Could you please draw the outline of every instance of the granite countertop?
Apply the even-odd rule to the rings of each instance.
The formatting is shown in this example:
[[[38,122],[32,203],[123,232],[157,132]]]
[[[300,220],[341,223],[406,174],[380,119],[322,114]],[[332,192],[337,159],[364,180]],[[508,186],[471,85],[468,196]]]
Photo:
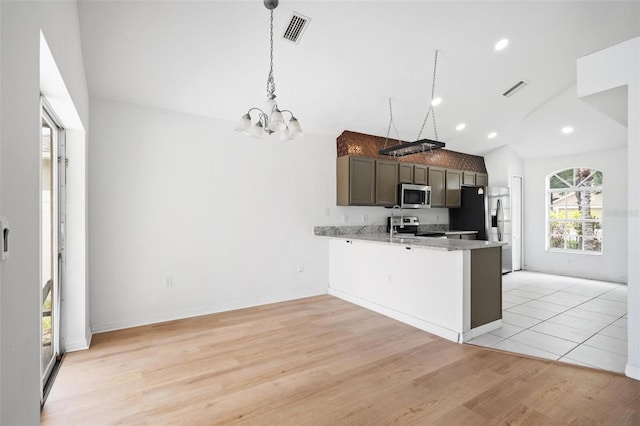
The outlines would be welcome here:
[[[417,237],[413,235],[404,236],[396,234],[393,238],[390,238],[388,233],[373,233],[367,234],[364,233],[360,234],[326,235],[331,238],[364,241],[378,243],[407,246],[444,251],[455,251],[480,249],[494,247],[499,247],[507,243],[502,242],[494,242],[475,240],[466,240],[426,237]]]

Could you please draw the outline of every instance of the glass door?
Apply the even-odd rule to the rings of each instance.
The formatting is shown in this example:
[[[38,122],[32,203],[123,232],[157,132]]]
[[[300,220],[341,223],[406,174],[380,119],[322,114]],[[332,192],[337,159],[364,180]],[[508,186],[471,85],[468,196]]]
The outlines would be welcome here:
[[[60,227],[59,202],[59,178],[58,174],[59,166],[59,153],[62,131],[61,127],[57,124],[43,100],[41,117],[40,164],[41,186],[40,202],[41,226],[41,278],[40,282],[41,330],[40,336],[41,346],[41,366],[40,370],[41,378],[42,399],[44,400],[44,389],[50,377],[59,353],[59,310],[60,268],[59,231]]]

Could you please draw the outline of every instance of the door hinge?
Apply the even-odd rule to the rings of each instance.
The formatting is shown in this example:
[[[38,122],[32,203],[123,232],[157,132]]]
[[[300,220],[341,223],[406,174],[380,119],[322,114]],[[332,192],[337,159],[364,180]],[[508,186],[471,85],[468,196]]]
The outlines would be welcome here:
[[[69,164],[69,158],[67,157],[64,158],[65,162],[65,167],[68,168]],[[60,163],[62,162],[62,156],[58,156],[57,160],[59,164]]]

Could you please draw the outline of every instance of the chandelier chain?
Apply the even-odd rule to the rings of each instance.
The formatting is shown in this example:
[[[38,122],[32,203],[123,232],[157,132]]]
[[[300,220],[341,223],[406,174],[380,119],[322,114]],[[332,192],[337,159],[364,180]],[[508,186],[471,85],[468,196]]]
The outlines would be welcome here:
[[[438,54],[438,50],[435,51],[433,74],[432,81],[431,100],[426,115],[424,119],[417,138],[415,140],[420,140],[423,131],[430,114],[432,114],[432,118],[434,129],[435,139],[437,142],[438,138],[436,123],[435,112],[432,103],[434,98],[435,90],[436,73],[437,67]]]
[[[275,92],[275,82],[273,72],[273,8],[270,11],[270,68],[268,77],[267,82],[267,93],[273,95]]]

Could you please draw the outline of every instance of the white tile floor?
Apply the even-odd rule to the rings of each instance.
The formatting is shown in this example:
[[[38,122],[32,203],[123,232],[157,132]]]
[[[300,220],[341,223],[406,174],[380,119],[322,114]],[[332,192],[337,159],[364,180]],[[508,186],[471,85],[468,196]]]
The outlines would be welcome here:
[[[473,339],[470,343],[514,352],[617,372],[624,372],[627,358],[627,286],[621,284],[558,276],[526,271],[517,271],[503,276],[503,327]]]

